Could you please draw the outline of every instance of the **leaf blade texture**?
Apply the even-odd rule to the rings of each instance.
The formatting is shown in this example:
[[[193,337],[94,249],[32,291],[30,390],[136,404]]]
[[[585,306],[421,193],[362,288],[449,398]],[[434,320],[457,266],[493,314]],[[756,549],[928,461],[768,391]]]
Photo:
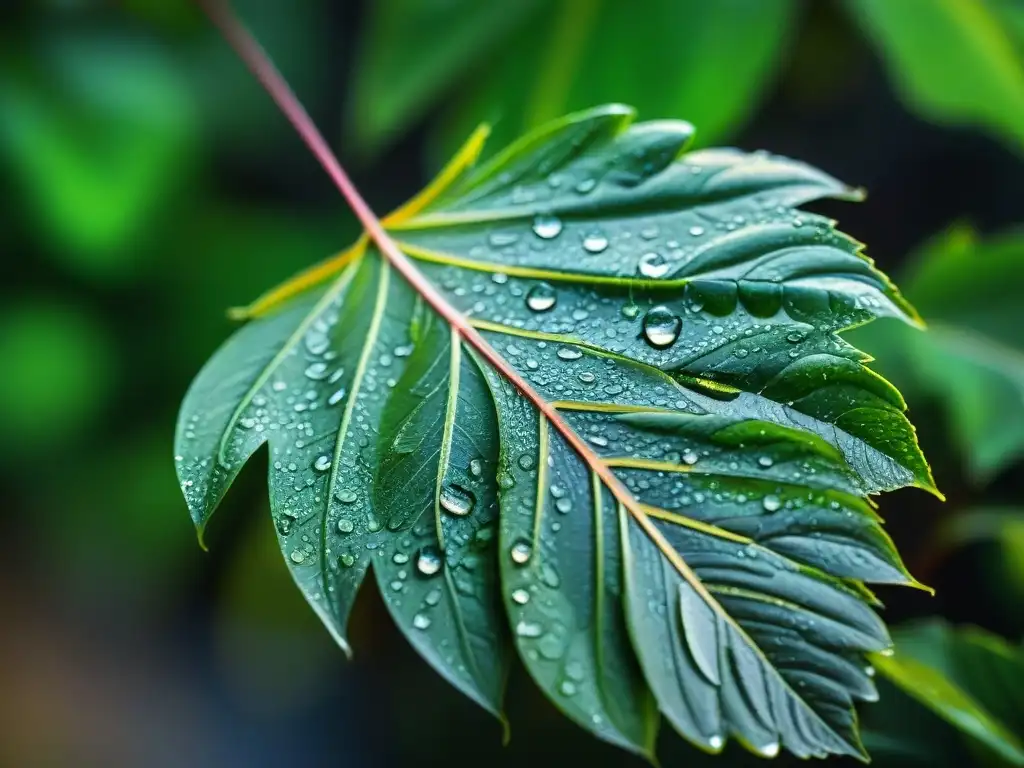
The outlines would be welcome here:
[[[718,752],[731,736],[761,755],[863,755],[852,704],[876,696],[862,657],[890,644],[865,582],[913,585],[867,496],[909,484],[936,491],[898,394],[838,332],[881,316],[917,323],[913,309],[834,222],[796,207],[822,197],[857,199],[857,192],[807,165],[770,155],[726,150],[686,151],[694,130],[681,120],[634,123],[629,107],[608,105],[558,119],[473,168],[484,135],[478,133],[426,193],[382,221],[431,286],[501,355],[502,367],[459,336],[374,248],[363,243],[253,305],[253,320],[224,345],[198,376],[182,407],[177,446],[179,476],[196,525],[202,529],[240,467],[263,442],[269,442],[271,504],[286,562],[307,599],[342,645],[351,601],[370,567],[396,622],[420,653],[451,683],[498,716],[509,655],[514,648],[536,683],[566,715],[602,739],[650,757],[660,716],[702,749]],[[528,381],[536,394],[524,397],[502,366]]]

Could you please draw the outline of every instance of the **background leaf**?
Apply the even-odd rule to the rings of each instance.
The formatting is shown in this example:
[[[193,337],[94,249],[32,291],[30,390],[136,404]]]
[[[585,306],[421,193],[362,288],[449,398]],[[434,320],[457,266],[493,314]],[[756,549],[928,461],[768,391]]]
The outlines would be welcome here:
[[[956,125],[978,125],[1003,138],[1019,150],[1024,142],[1024,51],[1021,45],[1019,22],[1020,11],[1013,3],[993,0],[847,0],[846,6],[879,50],[890,71],[890,77],[906,101],[928,119]]]

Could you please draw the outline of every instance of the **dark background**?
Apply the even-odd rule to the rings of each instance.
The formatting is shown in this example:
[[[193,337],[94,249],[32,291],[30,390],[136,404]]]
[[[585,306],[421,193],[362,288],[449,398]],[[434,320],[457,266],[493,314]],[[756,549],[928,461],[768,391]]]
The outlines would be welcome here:
[[[128,766],[494,764],[642,765],[639,760],[596,742],[558,715],[517,668],[510,686],[511,745],[502,748],[500,726],[454,691],[417,658],[391,624],[373,588],[363,589],[350,629],[355,658],[348,663],[294,589],[275,542],[267,506],[262,453],[246,471],[206,535],[211,552],[200,551],[176,482],[171,454],[177,406],[194,373],[232,328],[224,312],[350,242],[357,228],[331,183],[231,53],[188,3],[7,2],[0,10],[0,202],[0,765]],[[722,141],[800,158],[870,192],[865,204],[821,204],[897,281],[909,251],[955,221],[971,221],[985,234],[1019,221],[1024,182],[1019,152],[978,130],[936,126],[914,116],[895,95],[881,61],[835,2],[804,3],[785,57],[754,113]],[[981,490],[966,480],[960,448],[950,445],[943,412],[926,399],[910,400],[911,413],[947,504],[912,489],[886,495],[880,506],[913,574],[938,589],[935,598],[918,591],[882,591],[889,623],[936,614],[1018,639],[1023,628],[1019,586],[1007,580],[1000,549],[981,544],[938,558],[932,535],[941,521],[976,503],[1018,504],[1024,485],[1012,464]],[[391,143],[368,155],[345,141],[352,82],[369,2],[238,3],[380,214],[414,194],[436,169],[436,129],[447,121],[449,97],[440,97]],[[75,71],[101,91],[112,77],[92,67],[114,67],[116,88],[95,95],[103,110],[79,111],[62,72]],[[696,757],[665,727],[660,756],[665,766],[691,763]],[[61,165],[66,143],[82,151],[94,168],[79,175]],[[122,198],[110,190],[134,171],[150,175]],[[124,170],[114,158],[132,142],[141,145]],[[753,762],[731,746],[726,762]]]

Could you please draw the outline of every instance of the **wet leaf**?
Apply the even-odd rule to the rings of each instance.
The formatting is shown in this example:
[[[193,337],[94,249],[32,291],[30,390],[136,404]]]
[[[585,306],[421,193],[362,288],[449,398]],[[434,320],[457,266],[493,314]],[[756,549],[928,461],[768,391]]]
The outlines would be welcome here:
[[[634,124],[632,109],[612,104],[556,120],[474,168],[485,133],[477,133],[433,185],[383,223],[432,288],[417,290],[365,239],[238,312],[251,321],[226,342],[197,377],[182,407],[177,442],[178,474],[194,520],[201,531],[246,459],[269,442],[271,505],[285,558],[306,598],[342,644],[354,595],[371,565],[385,602],[411,643],[454,685],[498,715],[509,646],[513,645],[537,684],[566,715],[601,738],[642,754],[652,754],[660,712],[686,739],[717,752],[731,736],[761,755],[863,755],[852,704],[876,697],[863,657],[890,644],[865,582],[912,584],[867,495],[908,485],[935,490],[897,391],[864,366],[867,358],[837,335],[850,326],[888,315],[913,323],[914,313],[853,240],[798,205],[823,197],[857,199],[857,193],[812,167],[765,153],[687,149],[693,127],[677,120]]]

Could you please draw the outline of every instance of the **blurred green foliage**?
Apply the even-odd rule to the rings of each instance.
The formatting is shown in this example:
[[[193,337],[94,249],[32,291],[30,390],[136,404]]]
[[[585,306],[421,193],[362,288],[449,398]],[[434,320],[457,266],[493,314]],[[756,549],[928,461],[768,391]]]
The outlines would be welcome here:
[[[397,759],[454,759],[452,743],[469,738],[494,763],[546,759],[528,745],[570,744],[575,759],[609,761],[608,752],[554,726],[558,719],[528,692],[517,694],[525,732],[500,753],[495,732],[416,667],[373,602],[358,610],[353,629],[375,678],[357,679],[359,664],[345,667],[291,588],[260,504],[243,476],[223,526],[258,524],[236,549],[198,552],[169,461],[174,412],[191,376],[232,328],[223,311],[349,243],[356,229],[333,190],[277,112],[192,4],[168,0],[16,0],[0,8],[0,465],[9,514],[0,584],[0,701],[5,702],[0,763],[43,764],[47,755],[77,755],[82,763],[117,764],[111,743],[138,749],[125,764],[158,764],[184,742],[208,748],[208,765],[225,765],[222,749],[254,766],[335,755],[320,733],[357,745],[397,711],[400,737],[378,739],[368,757],[352,747],[350,764],[373,763],[383,749]],[[873,188],[861,211],[841,213],[931,324],[926,335],[878,323],[853,342],[876,352],[877,367],[904,391],[948,503],[944,509],[905,493],[882,508],[917,577],[940,588],[935,602],[892,602],[891,621],[939,610],[952,622],[979,622],[1008,636],[1013,650],[1024,627],[1024,525],[1020,523],[1024,409],[1022,170],[1024,139],[1024,5],[1018,0],[656,0],[641,13],[617,0],[367,0],[339,3],[238,0],[235,4],[330,136],[347,137],[339,149],[378,211],[407,198],[478,121],[496,122],[492,147],[545,117],[603,100],[637,104],[643,118],[683,118],[697,125],[699,142],[789,151]],[[927,707],[889,687],[863,716],[877,764],[995,761],[999,755],[969,748]],[[1021,742],[1024,725],[979,686],[978,668],[935,661],[959,646],[946,629],[910,629],[907,655],[943,674]],[[224,714],[254,696],[281,702],[263,721],[251,706],[248,731]],[[1018,665],[998,672],[1024,689]],[[116,678],[124,694],[112,695],[103,685]],[[161,722],[134,719],[151,709]],[[966,210],[977,199],[994,210]],[[713,764],[744,759],[729,752]]]

